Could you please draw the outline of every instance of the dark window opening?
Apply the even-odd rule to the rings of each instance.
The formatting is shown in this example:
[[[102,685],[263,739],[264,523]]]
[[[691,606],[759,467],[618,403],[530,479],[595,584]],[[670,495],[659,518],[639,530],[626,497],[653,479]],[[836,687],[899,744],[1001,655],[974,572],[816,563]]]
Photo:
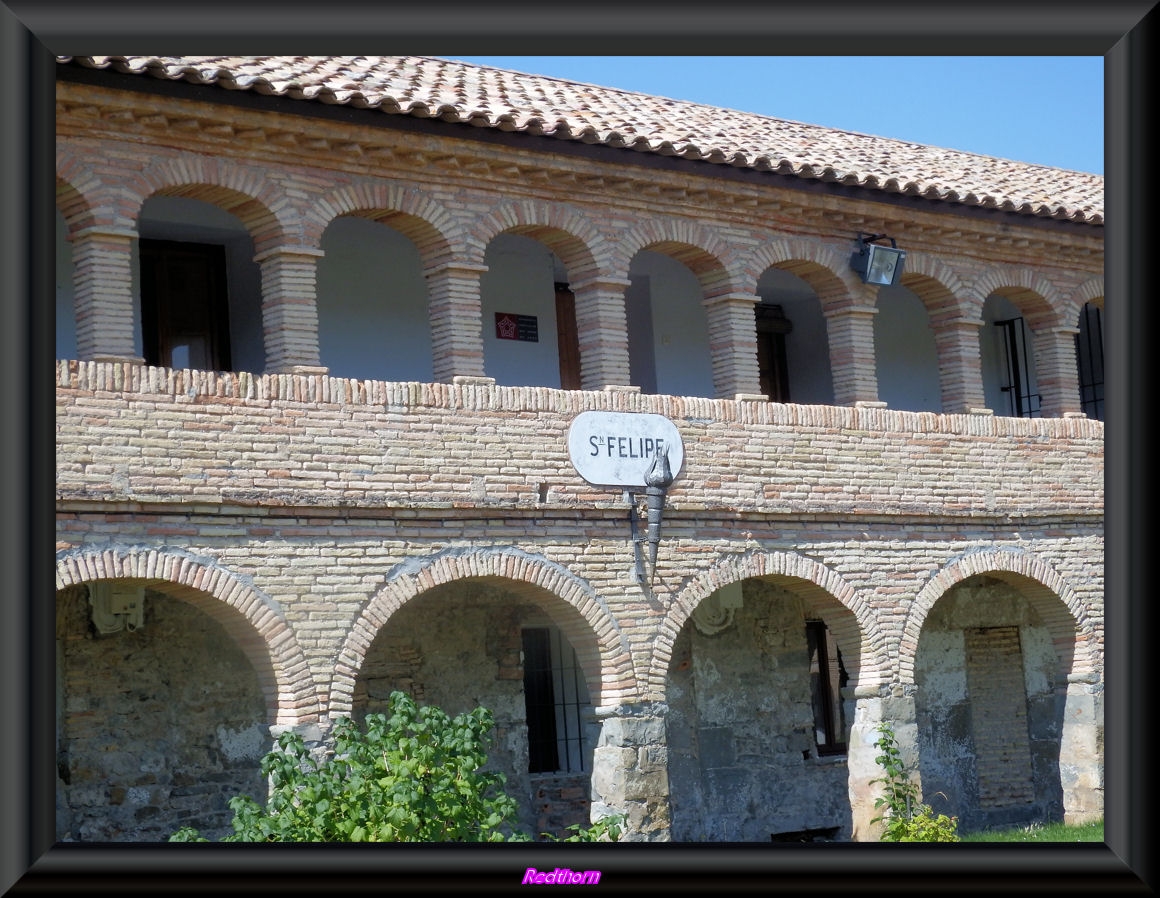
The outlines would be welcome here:
[[[792,331],[792,324],[785,316],[781,305],[758,303],[755,308],[760,386],[762,393],[773,402],[790,402],[785,335]]]
[[[1040,395],[1031,391],[1031,376],[1030,357],[1027,344],[1027,331],[1022,317],[993,322],[994,326],[1000,329],[1003,340],[1003,350],[1006,366],[1004,383],[1001,387],[1001,391],[1007,394],[1009,402],[1009,412],[1012,417],[1040,418]]]
[[[587,690],[573,649],[555,628],[542,627],[522,630],[524,662],[524,685],[529,751],[529,772],[581,772],[586,770],[583,712],[588,706]]]
[[[1078,375],[1082,410],[1088,417],[1100,420],[1104,420],[1104,392],[1102,314],[1100,309],[1088,302],[1083,308],[1080,318],[1080,332],[1075,338]]]
[[[141,283],[141,313],[144,356],[147,364],[166,367],[208,370],[230,370],[230,354],[225,250],[223,246],[147,239],[139,242]]]
[[[819,756],[846,753],[846,723],[841,691],[848,683],[848,675],[844,666],[840,650],[833,642],[823,620],[806,621],[806,630],[809,659],[811,694],[814,716],[815,743]]]

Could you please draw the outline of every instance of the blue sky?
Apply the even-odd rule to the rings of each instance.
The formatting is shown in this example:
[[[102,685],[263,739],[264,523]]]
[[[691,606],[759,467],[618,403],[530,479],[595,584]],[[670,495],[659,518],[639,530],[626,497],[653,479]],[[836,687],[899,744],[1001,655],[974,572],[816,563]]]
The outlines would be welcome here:
[[[788,56],[711,57],[671,56],[534,56],[456,57],[465,61],[748,111],[784,119],[1103,175],[1103,56],[1058,57]]]

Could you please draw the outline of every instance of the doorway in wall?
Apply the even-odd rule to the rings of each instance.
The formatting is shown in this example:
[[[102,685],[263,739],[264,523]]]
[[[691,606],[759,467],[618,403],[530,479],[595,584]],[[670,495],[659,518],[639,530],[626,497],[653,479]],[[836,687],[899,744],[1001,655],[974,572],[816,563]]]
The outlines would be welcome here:
[[[190,368],[206,370],[230,370],[230,356],[225,247],[219,245],[148,239],[140,239],[141,306],[143,349],[147,364],[175,368]]]

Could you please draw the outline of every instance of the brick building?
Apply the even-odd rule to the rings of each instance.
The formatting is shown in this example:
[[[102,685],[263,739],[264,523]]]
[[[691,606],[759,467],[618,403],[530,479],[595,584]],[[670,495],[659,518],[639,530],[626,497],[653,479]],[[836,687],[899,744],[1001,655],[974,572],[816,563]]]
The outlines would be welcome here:
[[[394,688],[457,712],[484,703],[498,718],[493,763],[506,774],[528,828],[549,831],[614,810],[628,815],[630,840],[873,839],[876,725],[892,722],[935,809],[958,815],[964,827],[1103,814],[1102,178],[529,75],[419,57],[59,57],[57,87],[57,664],[58,836],[75,841],[163,839],[186,822],[220,834],[231,794],[263,791],[257,761],[287,727],[322,745],[334,718],[378,710]],[[644,475],[658,428],[677,434],[659,538],[647,541]],[[592,452],[640,457],[626,481],[604,482],[570,438],[593,421]],[[851,260],[888,243],[906,252],[897,283],[867,284]]]

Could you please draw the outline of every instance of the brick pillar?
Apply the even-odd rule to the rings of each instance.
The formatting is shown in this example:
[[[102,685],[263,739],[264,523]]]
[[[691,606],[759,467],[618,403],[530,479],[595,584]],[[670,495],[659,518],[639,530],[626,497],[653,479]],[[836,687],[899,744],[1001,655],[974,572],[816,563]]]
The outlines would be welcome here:
[[[254,259],[261,271],[262,309],[266,364],[266,371],[270,373],[326,373],[327,368],[320,365],[316,284],[317,260],[324,254],[321,250],[303,246],[282,246],[257,254]]]
[[[80,360],[116,361],[144,364],[136,350],[135,323],[132,283],[132,264],[137,234],[134,230],[106,227],[90,227],[73,234],[74,286],[78,356]]]
[[[485,376],[484,369],[482,307],[480,285],[481,275],[487,270],[487,266],[467,263],[449,262],[426,270],[425,275],[428,285],[429,313],[432,341],[434,380],[440,382],[494,383],[494,379]]]
[[[848,306],[825,311],[834,391],[835,405],[879,404],[877,386],[874,338],[874,319],[877,309],[871,306]]]
[[[712,361],[715,395],[719,398],[755,400],[766,399],[761,390],[757,351],[755,307],[761,298],[753,294],[737,292],[711,297],[705,301],[708,323],[709,343]]]
[[[668,775],[668,757],[663,709],[647,704],[620,707],[603,717],[600,737],[593,754],[591,819],[595,820],[612,813],[620,813],[627,817],[622,841],[669,841],[671,832]]]
[[[1075,336],[1080,332],[1077,327],[1043,328],[1034,334],[1035,365],[1036,377],[1041,400],[1041,413],[1043,417],[1083,416],[1080,394],[1075,346]]]
[[[984,396],[980,348],[980,330],[984,325],[984,321],[964,318],[957,318],[933,325],[937,353],[940,370],[940,382],[943,414],[976,413],[987,414],[992,412],[987,408]]]
[[[576,322],[581,362],[581,388],[587,390],[599,390],[611,386],[626,386],[631,383],[625,302],[625,291],[631,282],[627,279],[608,277],[599,277],[569,285],[575,297]]]

